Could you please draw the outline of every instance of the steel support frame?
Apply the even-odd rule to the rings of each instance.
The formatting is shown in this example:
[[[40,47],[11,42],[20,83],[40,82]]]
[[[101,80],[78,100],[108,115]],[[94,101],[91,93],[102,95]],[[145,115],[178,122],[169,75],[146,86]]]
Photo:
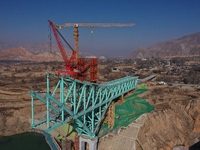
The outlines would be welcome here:
[[[113,100],[130,91],[136,88],[137,83],[138,79],[137,77],[127,77],[116,80],[111,81],[103,84],[93,84],[86,82],[82,82],[80,81],[65,75],[62,75],[59,77],[53,74],[49,74],[47,71],[47,88],[45,96],[41,96],[38,92],[31,91],[30,94],[32,98],[31,104],[32,106],[32,123],[31,127],[34,128],[42,124],[46,123],[46,131],[50,131],[55,129],[66,123],[70,123],[78,133],[79,135],[83,135],[92,138],[96,137],[98,133],[101,126],[102,121],[104,118],[107,110],[109,106]],[[46,105],[46,119],[39,122],[39,123],[35,124],[34,117],[35,116],[34,107],[35,107],[34,102],[35,99],[38,99]],[[50,76],[58,79],[57,85],[50,87]],[[53,92],[50,91],[53,90]]]

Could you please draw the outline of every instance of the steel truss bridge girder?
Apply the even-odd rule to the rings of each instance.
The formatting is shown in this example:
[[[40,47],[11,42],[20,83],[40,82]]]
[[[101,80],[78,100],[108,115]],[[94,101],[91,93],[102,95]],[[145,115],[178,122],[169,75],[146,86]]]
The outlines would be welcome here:
[[[84,135],[93,138],[97,135],[101,126],[102,121],[104,118],[106,113],[109,106],[113,100],[130,91],[136,88],[137,83],[138,79],[137,77],[130,77],[130,76],[122,78],[101,84],[94,84],[86,82],[82,82],[80,81],[65,75],[62,75],[59,77],[53,74],[49,74],[47,71],[47,88],[46,92],[42,95],[41,93],[33,91],[29,91],[32,98],[32,123],[31,127],[34,128],[42,124],[46,123],[46,131],[50,131],[55,129],[66,123],[70,123],[78,133],[80,135]],[[35,99],[38,99],[46,105],[46,118],[38,123],[35,123],[35,119],[34,104]],[[50,85],[50,76],[58,79],[57,85],[51,89]],[[53,92],[50,91],[53,89]]]

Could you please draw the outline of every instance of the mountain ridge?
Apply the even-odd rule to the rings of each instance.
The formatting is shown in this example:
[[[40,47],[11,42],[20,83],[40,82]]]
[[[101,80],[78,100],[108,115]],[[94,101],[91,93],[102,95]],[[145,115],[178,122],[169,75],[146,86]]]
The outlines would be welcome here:
[[[165,41],[160,42],[147,48],[140,48],[132,52],[132,54],[128,57],[131,58],[144,58],[157,57],[178,56],[199,55],[200,55],[200,32],[190,34],[176,39]],[[0,42],[0,60],[20,60],[41,61],[63,61],[62,57],[58,48],[56,44],[54,43],[51,44],[49,43],[27,44],[22,46],[16,46],[2,42]],[[92,55],[80,52],[80,56],[86,57],[88,56],[92,56]],[[71,51],[67,50],[66,50],[70,57]]]
[[[200,55],[200,32],[199,32],[191,34],[187,35],[186,35],[180,38],[166,41],[163,41],[156,44],[147,48],[140,48],[132,52],[130,58],[142,58],[157,57],[176,56],[196,55]]]
[[[35,62],[40,61],[38,62],[45,61],[61,61],[63,60],[59,52],[53,52],[55,53],[48,52],[44,52],[36,54],[33,53],[22,47],[17,47],[19,48],[13,48],[5,50],[1,50],[0,53],[0,60],[10,60],[27,61],[37,61]]]
[[[56,61],[64,61],[61,55],[60,51],[55,43],[50,45],[51,44],[45,43],[35,44],[31,44],[22,46],[14,47],[15,48],[11,47],[8,44],[8,49],[2,50],[4,48],[1,48],[1,42],[0,45],[0,60],[11,60],[30,61],[34,61],[38,62],[45,61],[43,62]],[[79,52],[79,54],[80,56],[85,57],[92,56],[92,55],[87,53]],[[69,58],[71,56],[71,52],[70,50],[66,50],[66,52]],[[3,45],[6,45],[4,42]]]

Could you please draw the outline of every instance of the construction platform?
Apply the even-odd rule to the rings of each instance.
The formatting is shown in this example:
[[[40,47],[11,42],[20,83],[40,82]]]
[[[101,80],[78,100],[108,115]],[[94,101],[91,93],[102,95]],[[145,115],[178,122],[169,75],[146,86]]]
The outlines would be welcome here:
[[[87,139],[91,139],[90,143],[96,147],[96,145],[93,141],[99,142],[96,139],[102,138],[110,132],[117,133],[123,128],[125,128],[135,120],[143,114],[148,113],[153,110],[153,107],[143,99],[139,98],[138,95],[148,90],[141,85],[136,91],[137,81],[138,79],[135,77],[126,77],[101,84],[92,84],[88,82],[82,82],[79,80],[74,79],[69,76],[61,76],[59,77],[52,74],[47,73],[47,88],[46,92],[39,92],[31,91],[30,94],[32,98],[32,110],[31,127],[47,131],[54,137],[58,140],[63,140],[67,139],[72,140],[77,136],[80,136],[82,141],[80,146],[85,147],[85,142],[88,143]],[[35,103],[39,103],[37,102],[43,103],[46,107],[46,111],[39,114],[35,114]],[[50,81],[54,82],[53,89],[51,86]],[[137,128],[134,127],[134,132],[137,132]],[[130,93],[134,91],[134,95]],[[54,83],[57,79],[57,84]],[[49,80],[51,76],[53,79]]]
[[[128,97],[124,98],[124,102],[120,104],[118,103],[114,104],[115,109],[114,124],[111,128],[107,123],[103,124],[98,135],[99,141],[100,142],[99,146],[99,150],[103,149],[112,150],[119,150],[124,148],[126,149],[135,150],[135,144],[137,137],[137,135],[139,131],[145,120],[146,114],[147,113],[151,112],[154,108],[144,99],[140,98],[138,95],[143,93],[147,91],[148,90],[142,85],[135,90],[134,94],[128,96]],[[69,140],[74,141],[75,137],[77,136],[77,132],[73,129],[73,127],[68,124],[64,124],[58,128],[49,132],[57,141],[65,140],[66,138]],[[36,116],[36,120],[40,121],[44,119],[46,116],[46,112],[42,112],[44,113],[41,113]],[[41,130],[45,130],[47,124],[43,124],[43,125],[36,127]]]

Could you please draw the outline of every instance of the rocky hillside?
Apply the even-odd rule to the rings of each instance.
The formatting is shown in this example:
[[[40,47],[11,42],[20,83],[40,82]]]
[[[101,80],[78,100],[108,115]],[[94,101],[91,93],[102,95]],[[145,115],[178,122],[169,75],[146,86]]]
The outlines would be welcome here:
[[[200,103],[200,95],[199,91],[178,88],[172,87],[165,87],[161,88],[154,88],[149,90],[143,97],[152,104],[155,108],[155,110],[149,114],[144,125],[140,130],[138,136],[138,142],[142,148],[138,150],[152,150],[157,148],[159,150],[170,150],[176,146],[183,146],[188,147],[192,145],[200,139],[200,109],[199,111]]]
[[[50,43],[43,43],[31,44],[21,45],[19,46],[3,42],[0,41],[0,51],[5,50],[7,50],[17,48],[22,47],[28,51],[34,54],[42,53],[46,52],[50,52],[50,51],[54,52],[59,51],[57,45],[54,43],[53,42],[50,46]]]
[[[30,52],[34,54],[40,54],[46,52],[59,52],[58,46],[54,43],[50,44],[51,43],[39,43],[37,44],[31,44],[23,45],[22,47]]]
[[[200,55],[200,32],[192,34],[173,40],[171,40],[158,43],[148,48],[140,48],[132,53],[131,56],[131,58],[139,58],[156,57],[173,56],[196,55]]]
[[[16,45],[14,45],[3,42],[0,41],[0,51],[3,50],[10,49],[16,47]]]
[[[39,61],[37,62],[44,61],[63,61],[63,60],[59,52],[39,52],[37,55],[35,52],[35,54],[29,51],[22,47],[18,47],[20,48],[14,48],[6,50],[4,50],[0,51],[0,60],[10,60],[27,61]]]
[[[56,44],[52,44],[51,47],[49,43],[33,44],[26,45],[19,47],[15,47],[4,43],[0,43],[0,60],[11,60],[30,61],[35,61],[39,62],[44,61],[48,62],[49,61],[63,61],[63,59],[57,45]],[[91,57],[92,55],[87,53],[79,52],[79,56],[82,57]],[[71,54],[71,50],[67,49],[66,51],[69,57]]]

